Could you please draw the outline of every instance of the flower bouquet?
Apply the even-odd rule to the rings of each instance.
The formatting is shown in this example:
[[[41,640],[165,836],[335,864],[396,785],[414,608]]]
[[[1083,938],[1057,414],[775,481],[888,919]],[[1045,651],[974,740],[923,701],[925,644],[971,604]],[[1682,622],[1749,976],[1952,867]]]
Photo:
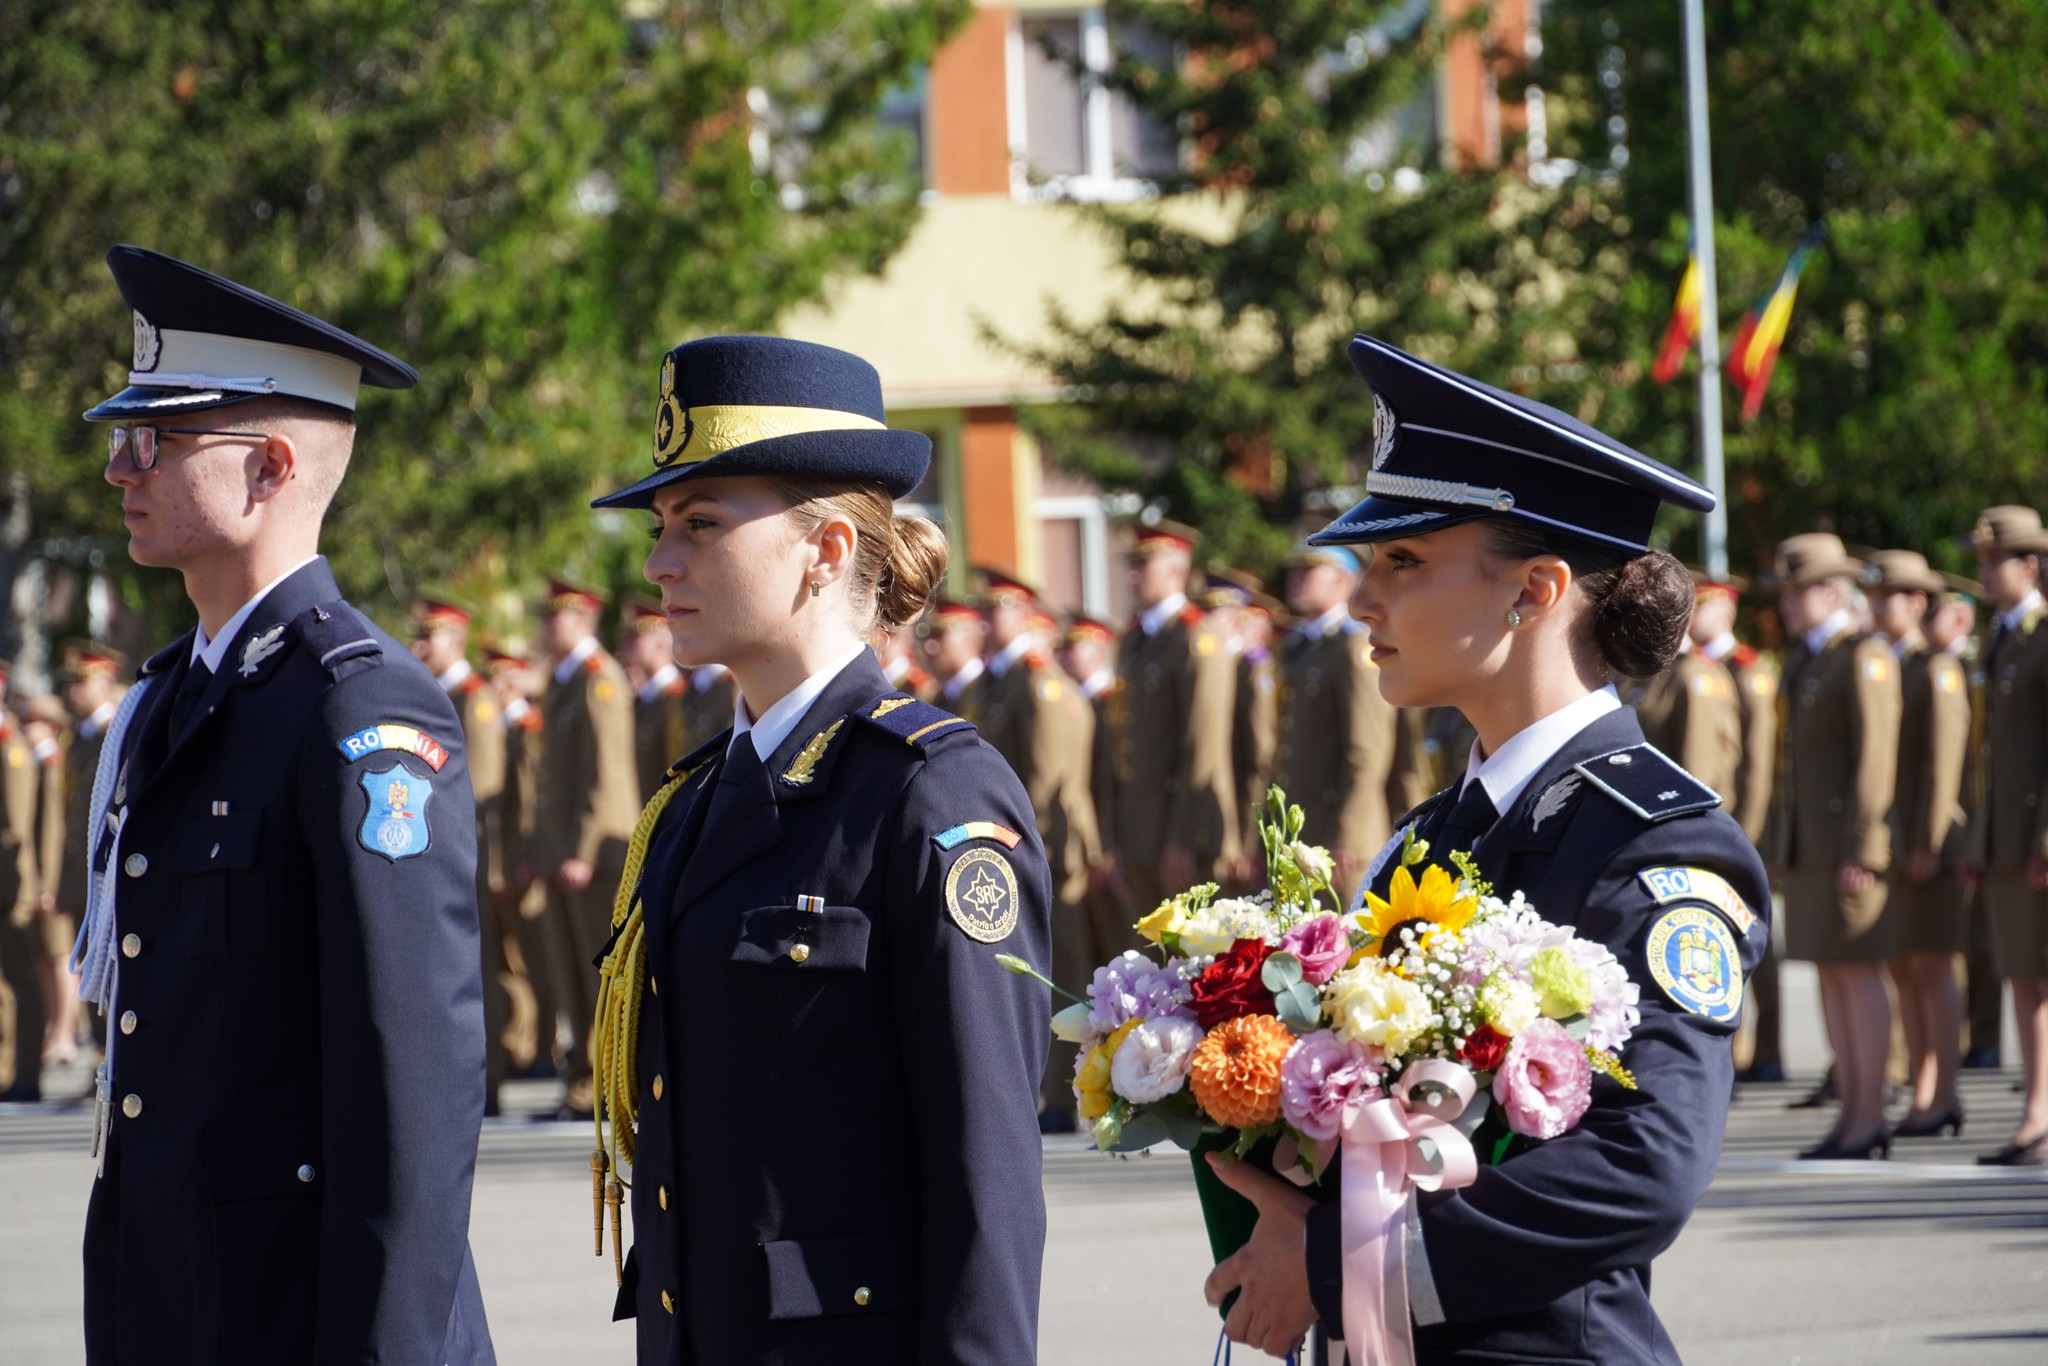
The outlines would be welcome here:
[[[1451,1188],[1474,1180],[1480,1156],[1496,1164],[1522,1145],[1568,1132],[1588,1109],[1595,1074],[1632,1088],[1617,1053],[1638,1022],[1638,989],[1608,949],[1542,919],[1518,892],[1503,900],[1480,876],[1468,851],[1445,851],[1441,862],[1409,831],[1385,898],[1368,892],[1356,913],[1341,913],[1328,852],[1301,842],[1302,812],[1272,788],[1260,816],[1268,886],[1251,897],[1225,897],[1210,883],[1174,895],[1135,925],[1153,953],[1127,952],[1095,971],[1085,1000],[1057,1014],[1054,1033],[1081,1046],[1074,1083],[1080,1111],[1102,1151],[1124,1154],[1170,1141],[1192,1152],[1213,1248],[1219,1260],[1247,1241],[1256,1212],[1209,1172],[1202,1153],[1222,1148],[1328,1196],[1332,1163],[1342,1156],[1347,1339],[1361,1361],[1360,1334],[1408,1336],[1406,1305],[1351,1303],[1399,1293],[1398,1260],[1408,1190]]]

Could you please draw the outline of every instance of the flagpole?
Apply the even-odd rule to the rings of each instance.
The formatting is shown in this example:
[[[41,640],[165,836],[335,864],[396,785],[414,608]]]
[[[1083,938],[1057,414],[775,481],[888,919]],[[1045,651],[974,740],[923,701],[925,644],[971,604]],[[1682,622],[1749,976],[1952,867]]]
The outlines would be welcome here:
[[[1705,481],[1716,497],[1716,506],[1705,518],[1705,569],[1714,578],[1727,578],[1727,494],[1722,445],[1723,422],[1717,286],[1707,107],[1707,89],[1702,0],[1684,0],[1691,216],[1700,289],[1698,313],[1700,443]]]

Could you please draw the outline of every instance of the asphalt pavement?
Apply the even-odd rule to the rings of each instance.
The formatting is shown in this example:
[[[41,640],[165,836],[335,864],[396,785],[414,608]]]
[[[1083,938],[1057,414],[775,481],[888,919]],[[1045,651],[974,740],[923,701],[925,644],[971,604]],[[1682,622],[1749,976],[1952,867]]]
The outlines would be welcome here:
[[[1784,1108],[1816,1080],[1823,1063],[1810,972],[1787,967],[1789,1085],[1746,1088],[1736,1099],[1714,1186],[1677,1244],[1655,1264],[1653,1300],[1690,1366],[1997,1366],[2048,1361],[2048,1172],[1976,1168],[1974,1158],[2004,1140],[2019,1113],[2014,1071],[1964,1073],[1968,1122],[1961,1138],[1901,1141],[1889,1162],[1797,1163],[1791,1155],[1824,1132],[1828,1113]],[[1173,1151],[1119,1161],[1095,1153],[1073,1137],[1046,1140],[1044,1176],[1049,1218],[1039,1360],[1064,1366],[1187,1366],[1212,1361],[1218,1324],[1199,1296],[1210,1263],[1186,1156]],[[549,1083],[516,1083],[506,1098],[510,1117],[489,1122],[482,1138],[471,1234],[498,1355],[504,1366],[625,1366],[633,1357],[630,1326],[609,1322],[614,1283],[609,1256],[592,1257],[587,1126],[530,1121],[553,1098]],[[92,1175],[89,1106],[55,1100],[39,1106],[0,1106],[0,1362],[79,1362],[79,1235]],[[52,1078],[49,1095],[83,1091],[88,1079],[79,1069]]]

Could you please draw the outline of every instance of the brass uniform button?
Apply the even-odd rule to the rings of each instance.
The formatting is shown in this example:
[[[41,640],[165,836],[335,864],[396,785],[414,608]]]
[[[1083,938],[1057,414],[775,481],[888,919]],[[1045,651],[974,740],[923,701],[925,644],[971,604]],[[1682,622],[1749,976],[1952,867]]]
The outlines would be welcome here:
[[[124,1035],[133,1034],[139,1019],[133,1010],[123,1011],[119,1021],[119,1030]]]
[[[315,1168],[309,1164],[305,1164],[298,1167],[296,1173],[297,1179],[302,1183],[310,1183],[315,1179],[316,1173]]]
[[[658,1186],[657,1193],[659,1207],[665,1211],[668,1207],[668,1197],[665,1185]]]
[[[673,1315],[674,1311],[674,1303],[669,1291],[663,1290],[660,1297],[664,1310]]]
[[[865,1307],[869,1305],[871,1298],[870,1289],[864,1286],[856,1289],[853,1296],[855,1302],[857,1306]]]
[[[131,878],[140,878],[148,871],[149,862],[145,855],[138,852],[130,855],[124,861],[123,867],[125,874]]]
[[[143,1102],[139,1094],[130,1093],[123,1098],[121,1109],[124,1116],[130,1119],[138,1118],[143,1111]]]
[[[649,982],[649,986],[651,994],[658,996],[659,992],[658,983],[658,979],[650,977]]]
[[[139,956],[142,946],[139,935],[131,932],[123,937],[121,944],[121,951],[124,957],[133,959]]]
[[[805,962],[810,955],[810,949],[808,945],[803,943],[796,943],[789,951],[789,957],[794,963],[801,964]]]
[[[652,1080],[651,1089],[653,1098],[659,1101],[662,1097],[664,1090],[663,1078],[658,1074]]]

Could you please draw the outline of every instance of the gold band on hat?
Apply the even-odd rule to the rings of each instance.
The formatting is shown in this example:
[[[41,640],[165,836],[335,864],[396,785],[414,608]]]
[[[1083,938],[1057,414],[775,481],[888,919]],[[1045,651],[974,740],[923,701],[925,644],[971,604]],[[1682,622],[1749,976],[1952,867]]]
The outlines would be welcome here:
[[[657,468],[667,468],[678,463],[695,463],[756,442],[785,436],[834,431],[884,431],[886,424],[864,415],[840,410],[795,406],[730,404],[684,407],[672,393],[664,392],[658,412],[654,461]]]

